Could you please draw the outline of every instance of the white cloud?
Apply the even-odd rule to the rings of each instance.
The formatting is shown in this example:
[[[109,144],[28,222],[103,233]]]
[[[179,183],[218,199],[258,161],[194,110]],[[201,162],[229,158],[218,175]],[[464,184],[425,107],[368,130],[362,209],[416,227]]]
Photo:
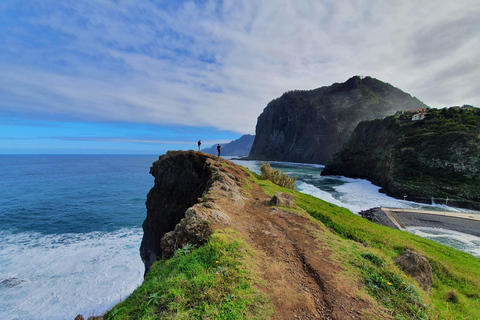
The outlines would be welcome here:
[[[0,63],[0,97],[4,102],[3,108],[17,111],[73,115],[78,118],[216,127],[241,133],[253,133],[257,117],[269,101],[292,89],[309,89],[344,81],[356,74],[373,76],[416,96],[427,104],[436,107],[467,103],[480,106],[479,70],[480,44],[479,22],[480,4],[475,1],[337,1],[292,0],[272,1],[209,1],[205,6],[188,2],[171,4],[167,9],[146,1],[129,1],[45,2],[35,8],[39,16],[19,17],[24,23],[8,29],[5,58]],[[32,46],[24,33],[33,30],[46,37]],[[26,57],[7,58],[21,51],[22,46],[28,47]]]

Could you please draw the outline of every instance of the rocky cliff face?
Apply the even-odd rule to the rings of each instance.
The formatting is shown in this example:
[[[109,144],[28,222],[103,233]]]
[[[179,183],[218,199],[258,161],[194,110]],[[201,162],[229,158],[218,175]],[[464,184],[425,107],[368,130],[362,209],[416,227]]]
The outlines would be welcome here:
[[[269,103],[257,120],[255,139],[249,157],[254,159],[287,161],[325,164],[329,158],[348,138],[358,123],[363,120],[379,118],[394,114],[398,110],[425,108],[428,107],[417,99],[387,83],[368,77],[363,78],[356,76],[343,83],[336,83],[328,87],[324,87],[309,91],[296,91],[288,92]]]
[[[358,298],[358,279],[347,279],[335,280],[343,265],[330,258],[332,254],[326,239],[331,239],[331,234],[297,205],[291,195],[278,192],[272,198],[239,166],[227,160],[200,152],[187,152],[177,151],[164,154],[153,165],[150,172],[155,178],[155,184],[147,196],[147,217],[143,225],[144,233],[140,251],[147,273],[155,260],[172,256],[177,248],[184,248],[186,244],[199,245],[207,241],[211,233],[241,239],[235,246],[245,241],[247,246],[243,250],[248,251],[248,269],[255,274],[262,292],[267,294],[275,311],[275,319],[349,319],[358,318],[366,312],[379,318],[381,314],[371,302]],[[215,300],[230,295],[220,283],[222,279],[215,265],[219,261],[211,261],[212,267],[208,272],[219,276],[219,293],[212,294]],[[229,263],[225,266],[225,270],[238,267]],[[238,315],[233,307],[232,313]]]
[[[361,122],[339,152],[332,156],[321,175],[341,175],[357,178],[365,178],[382,187],[387,194],[401,198],[406,194],[408,200],[431,203],[433,196],[435,203],[446,203],[447,199],[449,205],[473,208],[480,208],[480,128],[480,108],[451,108],[439,110],[431,109],[424,120],[412,121],[412,114],[408,113],[379,120]]]
[[[140,254],[145,266],[145,273],[147,273],[152,264],[163,257],[170,257],[176,249],[182,247],[186,244],[197,245],[201,244],[206,240],[211,229],[216,224],[228,225],[228,217],[216,204],[214,199],[209,198],[213,191],[217,195],[223,195],[228,198],[232,207],[244,204],[238,188],[239,181],[235,176],[226,172],[222,166],[230,166],[235,164],[224,159],[193,151],[169,151],[153,164],[150,170],[155,179],[154,187],[148,193],[146,202],[147,216],[143,224],[144,234],[140,249]]]

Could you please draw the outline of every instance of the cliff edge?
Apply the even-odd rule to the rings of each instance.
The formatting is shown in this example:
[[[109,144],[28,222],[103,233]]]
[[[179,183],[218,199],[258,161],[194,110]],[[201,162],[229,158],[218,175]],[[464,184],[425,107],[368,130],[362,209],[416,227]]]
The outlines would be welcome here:
[[[294,213],[300,209],[293,204],[293,197],[287,202],[279,202],[278,206],[270,204],[271,197],[265,194],[261,187],[250,182],[247,174],[242,168],[230,161],[203,153],[190,151],[170,151],[154,163],[150,171],[155,178],[155,184],[149,193],[147,199],[147,217],[143,225],[144,233],[140,251],[147,272],[156,260],[171,257],[177,249],[189,244],[203,244],[211,233],[224,228],[231,228],[239,232],[240,237],[244,237],[254,249],[261,276],[267,284],[263,289],[271,295],[278,319],[293,319],[297,316],[303,319],[337,319],[358,318],[371,304],[358,296],[358,284],[350,283],[352,290],[341,289],[349,282],[339,283],[334,275],[342,267],[329,261],[330,251],[317,237],[316,233],[326,233],[319,224],[304,216]],[[291,205],[291,211],[284,208]],[[286,294],[291,298],[286,301]]]
[[[456,317],[479,317],[480,260],[467,254],[401,231],[378,226],[344,209],[307,195],[281,187],[225,159],[194,151],[174,151],[161,156],[150,169],[156,181],[147,198],[147,217],[144,223],[144,236],[141,246],[141,255],[147,271],[145,281],[131,295],[104,315],[103,319],[177,318],[188,319],[412,319],[422,318],[449,319]],[[436,267],[432,269],[435,287],[425,289],[412,264],[402,265],[397,258],[412,250],[416,252],[414,261],[430,262]],[[429,307],[422,302],[428,294]]]

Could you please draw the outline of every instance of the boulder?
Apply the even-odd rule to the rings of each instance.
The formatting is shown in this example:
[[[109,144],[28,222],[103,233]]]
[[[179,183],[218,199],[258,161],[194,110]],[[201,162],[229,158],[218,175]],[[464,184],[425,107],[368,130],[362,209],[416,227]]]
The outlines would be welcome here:
[[[292,196],[286,193],[281,192],[277,192],[272,198],[270,202],[271,205],[276,205],[290,207],[294,206],[295,204],[294,200]]]
[[[432,268],[425,256],[415,252],[408,249],[394,259],[394,262],[408,275],[415,279],[426,293],[430,293],[432,287],[433,279],[432,272]]]

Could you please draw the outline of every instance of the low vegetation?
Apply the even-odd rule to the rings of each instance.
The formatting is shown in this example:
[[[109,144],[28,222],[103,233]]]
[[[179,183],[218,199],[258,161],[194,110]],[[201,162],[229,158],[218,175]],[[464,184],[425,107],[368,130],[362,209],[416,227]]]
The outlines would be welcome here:
[[[261,173],[261,177],[265,179],[267,179],[280,186],[290,189],[295,189],[295,185],[297,178],[295,177],[291,177],[287,174],[277,169],[273,169],[269,163],[264,163],[262,162],[260,167]]]
[[[330,259],[343,267],[335,277],[349,277],[349,283],[359,283],[364,299],[381,306],[386,318],[403,320],[410,319],[480,319],[480,259],[415,235],[374,224],[345,209],[285,187],[281,187],[258,175],[248,172],[250,183],[259,184],[270,197],[278,191],[286,192],[293,196],[298,207],[294,212],[304,215],[317,222],[326,231],[318,235],[320,241],[330,248],[333,253]],[[215,231],[206,245],[198,248],[186,246],[178,250],[173,258],[156,262],[142,285],[129,297],[104,315],[104,319],[272,319],[273,309],[269,296],[256,290],[262,281],[251,267],[256,253],[232,230]],[[417,282],[403,273],[392,260],[406,249],[415,251],[427,257],[433,269],[433,286],[430,295],[421,290]],[[375,316],[365,316],[364,319],[379,319]]]
[[[428,319],[427,306],[421,300],[419,291],[410,283],[407,274],[400,275],[394,270],[390,269],[383,259],[370,252],[360,254],[363,259],[355,261],[354,265],[363,271],[364,283],[369,293],[390,310],[394,310],[396,319]]]
[[[337,258],[346,268],[353,267],[351,271],[352,275],[361,277],[368,292],[387,308],[389,314],[398,319],[480,319],[480,259],[466,253],[407,232],[401,231],[378,225],[350,212],[350,211],[309,195],[276,186],[255,174],[251,174],[253,182],[259,184],[272,197],[278,190],[291,194],[294,198],[296,204],[322,223],[333,233],[346,241],[330,242],[333,250],[337,253]],[[394,264],[393,259],[407,249],[412,250],[426,256],[433,269],[433,287],[430,295],[423,293],[414,279],[404,279],[403,272]],[[396,302],[391,302],[392,298],[398,295],[404,281],[411,294],[408,298],[401,295]],[[368,289],[380,279],[383,287],[388,286],[385,291]],[[384,263],[375,262],[375,258],[369,258],[367,252],[382,259]],[[413,307],[409,312],[404,307]],[[392,286],[386,283],[390,282]]]
[[[265,319],[270,317],[271,307],[265,294],[258,293],[252,286],[255,281],[245,262],[248,257],[248,246],[236,236],[235,232],[226,231],[214,233],[206,245],[199,248],[187,245],[177,251],[171,259],[159,261],[153,265],[143,284],[138,288],[124,301],[118,304],[111,310],[104,315],[104,319],[187,319]]]
[[[407,194],[410,201],[444,203],[465,208],[480,209],[480,128],[480,108],[465,106],[461,108],[456,107],[440,109],[429,109],[423,120],[413,121],[411,112],[379,119],[360,122],[347,142],[343,145],[341,150],[330,158],[322,174],[342,175],[357,178],[365,178],[382,187],[387,194],[400,198]]]

